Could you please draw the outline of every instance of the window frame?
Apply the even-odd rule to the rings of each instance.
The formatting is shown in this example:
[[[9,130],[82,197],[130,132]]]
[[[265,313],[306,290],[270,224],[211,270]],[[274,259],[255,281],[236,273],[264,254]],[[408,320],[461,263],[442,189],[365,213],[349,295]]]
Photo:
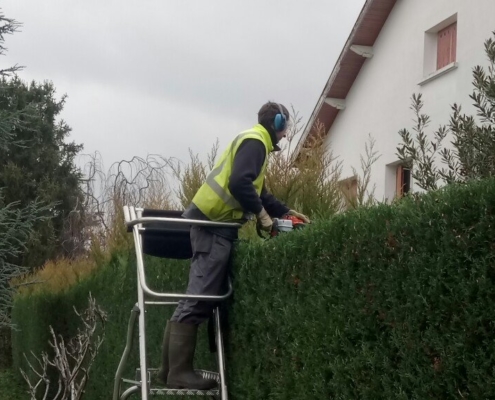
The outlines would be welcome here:
[[[459,53],[458,42],[458,14],[455,13],[429,29],[425,31],[424,38],[423,76],[417,84],[421,86],[453,70],[457,69],[458,65],[457,57]],[[453,58],[453,61],[438,69],[438,47],[439,33],[455,25],[455,54]]]

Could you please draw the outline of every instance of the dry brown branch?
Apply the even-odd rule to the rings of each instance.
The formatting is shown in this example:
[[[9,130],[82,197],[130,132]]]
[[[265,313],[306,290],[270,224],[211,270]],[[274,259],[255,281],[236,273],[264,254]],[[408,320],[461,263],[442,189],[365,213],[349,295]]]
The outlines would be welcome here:
[[[80,317],[83,327],[78,329],[78,333],[66,343],[62,335],[56,335],[52,327],[50,326],[51,339],[49,343],[54,354],[51,359],[47,353],[43,352],[40,359],[31,353],[38,364],[36,367],[25,357],[36,382],[32,382],[28,374],[21,369],[21,373],[29,387],[29,393],[32,400],[46,399],[51,383],[48,373],[49,367],[53,367],[57,372],[57,392],[53,400],[81,400],[85,385],[87,384],[89,371],[104,340],[104,326],[107,319],[106,313],[97,305],[95,299],[89,294],[88,307],[81,315],[74,307],[75,313]],[[39,390],[43,385],[45,390],[40,398]],[[100,334],[95,337],[97,330],[101,330]]]
[[[311,216],[326,216],[331,215],[340,210],[341,195],[338,183],[341,177],[342,163],[325,147],[325,126],[317,121],[312,135],[307,141],[307,145],[298,152],[294,145],[303,128],[301,119],[296,111],[292,107],[291,125],[281,151],[272,154],[266,177],[266,185],[269,191],[289,206],[297,209]]]
[[[92,155],[86,155],[89,159],[84,169],[85,178],[82,183],[85,195],[84,206],[86,222],[85,227],[88,235],[87,246],[96,244],[106,251],[113,246],[124,245],[127,240],[123,223],[122,206],[131,205],[139,207],[161,208],[165,209],[173,207],[172,191],[170,185],[170,179],[173,174],[170,169],[171,161],[158,155],[149,155],[144,159],[136,156],[129,160],[122,160],[113,164],[108,171],[104,172],[104,167],[99,152]]]

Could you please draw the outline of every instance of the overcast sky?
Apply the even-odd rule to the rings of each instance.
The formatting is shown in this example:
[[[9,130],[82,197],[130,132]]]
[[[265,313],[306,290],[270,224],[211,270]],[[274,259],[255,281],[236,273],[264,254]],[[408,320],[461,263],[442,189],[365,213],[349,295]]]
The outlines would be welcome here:
[[[62,116],[73,129],[71,139],[84,145],[84,153],[101,152],[106,169],[115,161],[150,154],[159,154],[165,157],[175,156],[187,162],[189,147],[196,153],[206,154],[217,137],[222,148],[239,132],[255,124],[257,111],[269,99],[295,108],[306,122],[310,115],[365,1],[363,0],[80,0],[3,0],[0,5],[5,15],[23,23],[22,31],[6,38],[7,55],[1,59],[3,69],[16,63],[27,67],[18,75],[25,80],[52,80],[59,95],[68,94],[68,99]]]

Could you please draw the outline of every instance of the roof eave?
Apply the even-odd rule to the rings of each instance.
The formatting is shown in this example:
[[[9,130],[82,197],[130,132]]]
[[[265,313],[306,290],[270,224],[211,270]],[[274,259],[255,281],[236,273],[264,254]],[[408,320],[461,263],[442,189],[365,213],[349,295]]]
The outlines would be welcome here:
[[[345,57],[352,51],[350,47],[354,44],[362,44],[360,43],[354,43],[356,37],[356,33],[362,25],[372,6],[376,0],[366,0],[364,5],[342,50],[330,76],[325,85],[309,119],[297,144],[295,153],[297,157],[304,146],[313,128],[317,118],[334,83],[341,69],[342,63]],[[383,24],[384,24],[389,15],[387,13],[387,18],[384,19]]]

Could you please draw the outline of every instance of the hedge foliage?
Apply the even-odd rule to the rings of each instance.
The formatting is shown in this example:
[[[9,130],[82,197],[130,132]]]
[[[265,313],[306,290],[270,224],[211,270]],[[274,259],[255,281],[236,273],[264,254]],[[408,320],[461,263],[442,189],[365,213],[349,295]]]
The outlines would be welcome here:
[[[495,180],[450,187],[425,195],[406,198],[393,205],[382,205],[350,212],[268,241],[243,243],[238,246],[235,259],[235,293],[229,307],[228,382],[232,399],[424,399],[495,398],[495,342],[494,336],[495,306]],[[109,315],[106,341],[92,371],[86,399],[108,398],[111,394],[113,377],[125,342],[125,332],[130,309],[135,301],[135,265],[133,255],[115,254],[111,262],[90,278],[63,294],[16,298],[12,317],[21,330],[14,333],[14,358],[20,366],[22,351],[46,349],[47,325],[51,322],[57,330],[69,334],[75,323],[72,305],[83,309],[89,290]],[[165,288],[168,280],[173,288],[185,287],[187,264],[175,262],[165,268],[162,261],[154,260],[150,266],[149,277],[155,288]],[[165,316],[163,309],[148,314],[150,357],[157,365]],[[212,357],[201,351],[198,364]]]

